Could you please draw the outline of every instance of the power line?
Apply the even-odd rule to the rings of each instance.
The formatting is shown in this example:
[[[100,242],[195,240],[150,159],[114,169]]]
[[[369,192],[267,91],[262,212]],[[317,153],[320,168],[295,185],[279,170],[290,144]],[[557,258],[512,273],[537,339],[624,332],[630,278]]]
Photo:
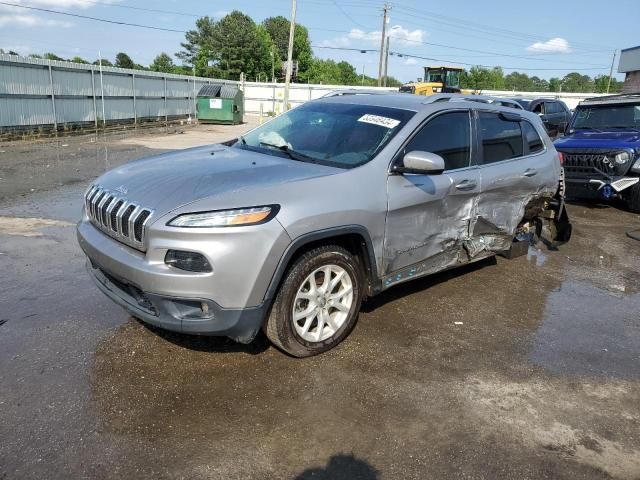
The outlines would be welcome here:
[[[514,67],[485,65],[481,64],[448,60],[444,59],[423,56],[402,52],[390,51],[390,55],[394,55],[400,57],[412,58],[438,62],[447,63],[451,63],[468,66],[476,66],[484,68],[495,68],[497,67],[509,70],[532,71],[566,71],[564,70],[579,71],[606,70],[610,67],[608,66],[604,67],[584,68],[574,68],[570,66],[566,66],[562,68],[546,68]],[[313,48],[350,51],[365,53],[378,53],[380,49],[365,49],[342,47],[316,45],[312,45]]]
[[[106,23],[149,29],[177,33],[187,33],[187,31],[153,26],[112,20],[84,15],[77,14],[41,8],[5,2],[0,1],[0,5],[4,5],[14,7],[43,12],[50,13],[84,19]]]
[[[338,0],[333,0],[333,3],[340,12],[349,20],[355,24],[363,28],[367,29],[370,27],[365,26],[358,21],[354,19],[351,15],[344,10],[337,1]]]
[[[95,0],[78,0],[84,3],[86,3],[103,6],[134,10],[150,12],[166,14],[189,17],[197,18],[207,16],[203,14],[199,14],[182,12],[140,7],[115,3],[108,3]]]
[[[424,10],[419,10],[414,8],[398,5],[397,9],[404,10],[414,18],[420,18],[440,23],[445,23],[455,27],[463,29],[466,31],[470,28],[483,33],[488,33],[494,36],[504,36],[531,41],[539,40],[539,35],[530,34],[506,29],[494,26],[479,23],[439,14],[431,13],[425,14]],[[586,45],[591,48],[595,47],[600,48],[604,47],[600,44],[592,44],[579,42],[575,45]]]

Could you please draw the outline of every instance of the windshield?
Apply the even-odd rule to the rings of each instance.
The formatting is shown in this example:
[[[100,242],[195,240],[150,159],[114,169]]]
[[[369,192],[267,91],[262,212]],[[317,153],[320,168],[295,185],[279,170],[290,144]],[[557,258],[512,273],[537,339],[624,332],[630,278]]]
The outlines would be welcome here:
[[[442,83],[442,72],[439,68],[438,70],[428,70],[427,73],[426,77],[426,82],[431,83]]]
[[[636,104],[623,104],[595,106],[578,106],[575,116],[571,126],[572,129],[592,129],[623,128],[636,129],[640,128],[640,103]]]
[[[531,102],[530,100],[520,99],[515,99],[515,101],[521,105],[524,109],[528,109]]]
[[[407,122],[416,112],[392,108],[355,104],[324,102],[309,102],[277,117],[264,125],[250,132],[234,145],[238,148],[246,148],[264,153],[286,157],[296,161],[322,164],[344,168],[352,168],[363,164],[371,160]]]

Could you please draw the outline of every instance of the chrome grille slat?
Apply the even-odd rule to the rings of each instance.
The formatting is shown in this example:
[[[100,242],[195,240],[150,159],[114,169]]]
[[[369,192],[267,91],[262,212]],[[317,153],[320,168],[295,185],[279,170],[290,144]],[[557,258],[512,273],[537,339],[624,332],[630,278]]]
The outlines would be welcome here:
[[[124,198],[117,193],[104,188],[99,185],[92,185],[85,194],[85,211],[92,224],[114,239],[145,252],[146,227],[153,214],[152,210],[141,206]]]

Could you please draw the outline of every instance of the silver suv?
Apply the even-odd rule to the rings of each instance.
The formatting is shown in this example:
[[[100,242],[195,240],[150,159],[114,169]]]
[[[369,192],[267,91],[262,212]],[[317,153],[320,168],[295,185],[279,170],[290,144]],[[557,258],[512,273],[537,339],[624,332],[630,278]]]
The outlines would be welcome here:
[[[344,339],[355,324],[362,300],[397,284],[511,250],[515,236],[532,229],[555,240],[567,240],[570,229],[562,198],[562,168],[557,154],[536,114],[458,98],[391,95],[334,96],[306,103],[230,142],[160,155],[121,166],[100,176],[86,192],[84,214],[77,230],[79,243],[89,259],[87,268],[100,290],[136,317],[149,324],[184,333],[227,336],[244,343],[251,342],[261,328],[275,345],[298,358],[326,351]]]

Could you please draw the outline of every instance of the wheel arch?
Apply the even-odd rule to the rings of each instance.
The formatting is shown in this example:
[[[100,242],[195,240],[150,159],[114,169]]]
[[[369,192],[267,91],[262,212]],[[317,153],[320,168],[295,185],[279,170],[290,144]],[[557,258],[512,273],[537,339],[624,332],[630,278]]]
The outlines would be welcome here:
[[[373,295],[379,292],[381,288],[381,282],[378,277],[376,260],[372,241],[367,229],[360,225],[349,225],[338,227],[334,227],[305,234],[294,239],[282,256],[271,280],[264,299],[265,304],[270,305],[276,295],[277,291],[289,268],[301,255],[310,250],[317,247],[330,244],[340,245],[350,251],[361,261],[366,282],[365,297]]]

